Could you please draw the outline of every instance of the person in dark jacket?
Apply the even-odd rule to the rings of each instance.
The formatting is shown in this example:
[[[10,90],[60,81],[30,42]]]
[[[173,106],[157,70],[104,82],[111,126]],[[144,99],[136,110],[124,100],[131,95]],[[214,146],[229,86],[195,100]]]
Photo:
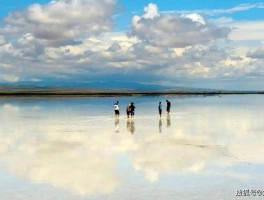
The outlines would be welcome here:
[[[166,110],[168,115],[170,112],[171,106],[171,102],[167,100],[166,101],[167,105]]]
[[[131,113],[131,117],[134,117],[135,112],[135,108],[136,108],[134,105],[134,103],[131,103],[131,107],[130,105],[131,111],[130,109]]]

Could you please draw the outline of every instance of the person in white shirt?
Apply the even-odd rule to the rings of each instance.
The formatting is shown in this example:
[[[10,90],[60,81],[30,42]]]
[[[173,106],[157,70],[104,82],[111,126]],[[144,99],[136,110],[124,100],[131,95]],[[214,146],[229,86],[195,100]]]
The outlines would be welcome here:
[[[119,106],[119,102],[117,101],[114,105],[115,116],[118,117],[119,117],[120,114],[119,109],[120,109]]]

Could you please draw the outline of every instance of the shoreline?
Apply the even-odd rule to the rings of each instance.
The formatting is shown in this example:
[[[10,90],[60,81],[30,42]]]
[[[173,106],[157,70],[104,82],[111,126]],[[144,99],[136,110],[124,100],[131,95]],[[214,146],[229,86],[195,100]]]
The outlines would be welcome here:
[[[147,91],[149,92],[143,91],[127,91],[129,92],[121,91],[78,91],[80,90],[72,91],[23,91],[17,90],[19,91],[0,91],[0,97],[17,96],[50,96],[89,96],[94,97],[115,96],[157,96],[170,95],[174,96],[189,95],[215,96],[230,95],[249,95],[256,94],[263,95],[264,91],[222,91],[218,92],[214,91]]]

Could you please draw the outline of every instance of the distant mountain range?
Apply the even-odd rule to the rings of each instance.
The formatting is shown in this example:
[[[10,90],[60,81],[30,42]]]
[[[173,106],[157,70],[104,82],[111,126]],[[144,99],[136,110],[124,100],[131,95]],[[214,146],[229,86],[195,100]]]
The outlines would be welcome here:
[[[164,86],[155,84],[146,84],[134,82],[109,81],[103,81],[101,82],[86,82],[88,83],[80,82],[74,83],[74,84],[69,82],[61,83],[40,83],[34,84],[31,82],[18,82],[10,84],[0,84],[0,90],[27,90],[31,91],[38,90],[76,90],[74,89],[81,90],[104,90],[102,91],[108,90],[121,91],[119,90],[126,91],[154,91],[183,90],[201,90],[203,89],[188,88],[184,88],[168,86]]]
[[[161,95],[172,94],[170,95],[179,94],[194,94],[207,96],[210,95],[235,94],[264,94],[264,91],[235,91],[219,90],[200,88],[192,88],[165,86],[154,84],[146,84],[133,82],[109,81],[101,82],[87,82],[89,83],[78,82],[73,84],[69,82],[59,84],[57,83],[44,83],[36,82],[39,84],[34,84],[31,82],[18,82],[11,84],[0,84],[0,95]]]

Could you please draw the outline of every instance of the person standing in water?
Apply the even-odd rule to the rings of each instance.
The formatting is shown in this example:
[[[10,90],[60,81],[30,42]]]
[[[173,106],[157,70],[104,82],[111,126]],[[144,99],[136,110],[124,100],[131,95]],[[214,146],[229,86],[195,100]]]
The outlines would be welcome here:
[[[166,100],[167,104],[166,110],[168,115],[170,113],[171,103],[170,101]]]
[[[133,118],[135,113],[135,110],[136,106],[135,108],[134,103],[131,103],[130,108],[131,114],[131,118]]]
[[[161,117],[162,113],[162,103],[160,101],[159,104],[158,108],[160,117]]]
[[[118,117],[119,117],[120,114],[119,109],[119,102],[117,101],[114,105],[115,116]]]
[[[129,118],[131,114],[131,106],[130,102],[127,106],[126,110],[127,116],[127,118]]]

